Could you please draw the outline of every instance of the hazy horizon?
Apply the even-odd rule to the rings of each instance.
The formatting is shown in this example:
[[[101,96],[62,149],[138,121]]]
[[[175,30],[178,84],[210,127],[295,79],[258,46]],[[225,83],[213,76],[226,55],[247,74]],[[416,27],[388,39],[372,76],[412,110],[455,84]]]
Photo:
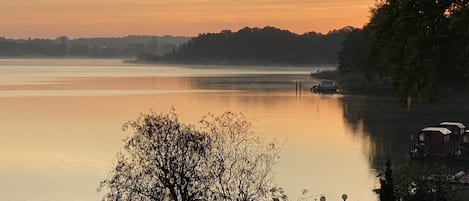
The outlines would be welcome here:
[[[244,26],[238,29],[225,29],[217,31],[208,32],[202,32],[192,36],[164,34],[157,34],[153,35],[145,34],[136,34],[120,35],[102,36],[98,36],[76,37],[72,37],[63,34],[61,35],[46,37],[20,37],[16,38],[12,37],[7,37],[3,35],[0,35],[0,38],[12,39],[16,40],[39,39],[51,39],[51,40],[59,38],[64,36],[71,40],[82,39],[105,38],[114,38],[137,37],[178,37],[189,38],[196,37],[200,34],[213,33],[219,33],[224,30],[230,30],[234,32],[236,32],[246,27],[256,28],[273,27],[283,30],[286,30],[291,32],[292,33],[300,35],[312,32],[314,32],[326,35],[327,33],[335,30],[339,30],[348,26],[350,26],[356,28],[360,28],[362,27],[357,27],[350,25],[346,25],[342,27],[333,28],[325,32],[315,31],[317,30],[312,30],[300,33],[280,27],[273,26],[269,25],[264,25],[266,26]]]
[[[253,27],[273,26],[299,34],[312,31],[323,33],[347,26],[362,27],[368,20],[370,15],[369,10],[375,4],[375,0],[334,0],[328,1],[312,0],[308,1],[300,0],[295,1],[275,0],[248,1],[244,0],[234,2],[228,1],[200,0],[176,0],[172,1],[144,0],[135,1],[127,0],[112,1],[108,0],[95,1],[87,0],[73,0],[69,1],[47,0],[36,2],[31,2],[24,0],[2,0],[0,4],[0,36],[13,39],[24,38],[53,38],[65,35],[71,38],[118,37],[132,35],[168,35],[188,37],[196,36],[200,33],[215,32],[228,29],[233,30],[238,30],[246,26]]]
[[[99,39],[104,38],[109,39],[116,38],[137,37],[168,37],[179,38],[177,37],[183,38],[187,38],[196,37],[194,36],[190,36],[170,35],[166,34],[160,35],[147,35],[129,34],[131,35],[113,36],[100,36],[80,37],[70,37],[66,35],[60,35],[48,37],[42,37],[44,38],[38,37],[22,37],[20,38],[6,37],[2,35],[0,35],[0,39],[1,38],[16,40],[21,40],[36,39],[40,39],[53,40],[62,37],[68,37],[66,38],[70,40],[87,39]]]

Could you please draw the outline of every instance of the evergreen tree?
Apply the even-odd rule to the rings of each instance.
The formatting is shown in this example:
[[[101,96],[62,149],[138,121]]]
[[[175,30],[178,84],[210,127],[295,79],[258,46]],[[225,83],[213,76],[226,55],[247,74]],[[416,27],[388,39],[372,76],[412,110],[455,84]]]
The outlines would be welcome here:
[[[394,184],[392,174],[391,164],[390,160],[387,160],[385,164],[386,168],[384,178],[380,178],[380,189],[375,190],[376,193],[379,194],[379,200],[382,201],[395,201],[396,199],[394,189]]]

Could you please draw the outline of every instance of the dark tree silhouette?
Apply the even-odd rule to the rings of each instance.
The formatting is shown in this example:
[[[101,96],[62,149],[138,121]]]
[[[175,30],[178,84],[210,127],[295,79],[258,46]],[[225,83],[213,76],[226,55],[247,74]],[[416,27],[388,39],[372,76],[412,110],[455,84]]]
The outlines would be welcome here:
[[[438,96],[439,92],[452,83],[462,83],[469,73],[468,56],[469,43],[467,30],[469,29],[468,16],[469,2],[458,0],[435,1],[419,0],[404,1],[396,0],[384,0],[373,10],[371,19],[368,25],[371,35],[370,61],[373,61],[373,65],[380,67],[384,66],[392,69],[392,84],[402,104],[409,107],[412,102],[418,102],[425,99],[432,99]]]
[[[177,201],[204,200],[208,195],[210,176],[206,170],[209,168],[207,158],[209,157],[210,141],[209,137],[205,134],[196,131],[193,127],[180,123],[177,115],[173,112],[166,114],[157,114],[153,112],[149,114],[142,115],[135,121],[130,122],[125,125],[126,128],[130,128],[135,132],[132,136],[125,140],[124,151],[118,155],[117,162],[112,172],[110,177],[102,181],[101,188],[105,187],[110,190],[105,195],[104,200],[114,201],[157,200],[163,200],[167,199]]]
[[[343,42],[343,46],[342,50],[338,54],[339,66],[339,70],[348,72],[349,71],[362,71],[366,72],[367,63],[366,62],[368,58],[369,52],[369,35],[368,31],[366,27],[362,29],[353,28],[348,34],[346,34]]]
[[[261,136],[255,134],[252,129],[250,124],[246,119],[244,115],[227,112],[219,116],[209,115],[205,116],[201,122],[205,131],[212,137],[212,154],[210,164],[210,173],[214,179],[212,187],[213,193],[212,200],[254,201],[268,198],[273,189],[271,185],[273,176],[273,166],[278,162],[280,148],[278,144],[273,142],[265,146]]]
[[[279,145],[274,142],[267,145],[263,143],[262,137],[254,133],[244,115],[227,112],[219,116],[208,115],[201,120],[202,128],[198,129],[194,126],[187,125],[179,122],[178,117],[173,110],[168,114],[158,114],[154,112],[142,115],[135,121],[127,123],[125,127],[133,130],[134,134],[125,140],[124,149],[117,157],[117,162],[109,177],[101,182],[100,190],[106,189],[104,200],[111,201],[129,201],[142,200],[146,201],[167,200],[180,201],[203,200],[231,200],[242,201],[269,200],[279,198],[286,198],[280,190],[272,186],[273,168],[279,158]]]
[[[152,54],[158,56],[171,52],[173,48],[189,40],[187,37],[160,36],[131,36],[112,38],[89,38],[69,39],[64,36],[53,39],[20,39],[16,40],[12,39],[8,39],[0,37],[0,56],[36,56],[59,57],[69,56],[76,57],[119,57],[123,58],[134,57],[140,54],[147,52]]]
[[[333,30],[326,34],[312,32],[299,35],[286,30],[283,30],[273,27],[268,26],[263,28],[254,28],[246,27],[236,32],[225,30],[218,33],[205,33],[193,38],[186,43],[180,46],[175,52],[165,55],[163,60],[173,62],[197,63],[208,64],[236,64],[240,65],[261,64],[333,64],[337,63],[337,54],[342,47],[342,42],[346,33],[351,31],[352,27],[345,27],[339,30]]]
[[[396,201],[396,199],[394,189],[394,183],[392,173],[391,164],[390,160],[387,160],[385,164],[386,168],[384,178],[380,178],[380,189],[376,189],[375,191],[379,196],[379,200],[382,201]]]

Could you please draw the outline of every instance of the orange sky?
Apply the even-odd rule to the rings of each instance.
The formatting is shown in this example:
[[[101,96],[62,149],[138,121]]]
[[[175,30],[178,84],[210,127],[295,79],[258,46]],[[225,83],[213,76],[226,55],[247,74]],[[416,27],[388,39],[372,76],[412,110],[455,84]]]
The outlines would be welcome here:
[[[269,25],[299,33],[314,31],[324,32],[350,25],[361,28],[368,20],[370,7],[374,5],[375,0],[0,0],[0,36],[11,38],[54,38],[65,34],[71,38],[82,37],[141,35],[172,35],[193,36],[205,32],[218,32],[224,29],[237,30],[246,26],[253,26],[262,27]]]

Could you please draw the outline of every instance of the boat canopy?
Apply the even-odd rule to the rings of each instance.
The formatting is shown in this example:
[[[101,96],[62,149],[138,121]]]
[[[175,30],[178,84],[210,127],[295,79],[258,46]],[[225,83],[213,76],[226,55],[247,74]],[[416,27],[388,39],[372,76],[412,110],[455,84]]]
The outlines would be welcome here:
[[[321,84],[324,85],[334,85],[334,81],[332,80],[323,79],[322,81],[321,79]]]
[[[457,126],[462,129],[466,128],[465,125],[459,122],[441,122],[440,125],[456,126]]]
[[[449,129],[440,127],[429,127],[422,129],[422,131],[427,132],[439,132],[443,134],[443,135],[447,135],[452,133],[451,132]]]

